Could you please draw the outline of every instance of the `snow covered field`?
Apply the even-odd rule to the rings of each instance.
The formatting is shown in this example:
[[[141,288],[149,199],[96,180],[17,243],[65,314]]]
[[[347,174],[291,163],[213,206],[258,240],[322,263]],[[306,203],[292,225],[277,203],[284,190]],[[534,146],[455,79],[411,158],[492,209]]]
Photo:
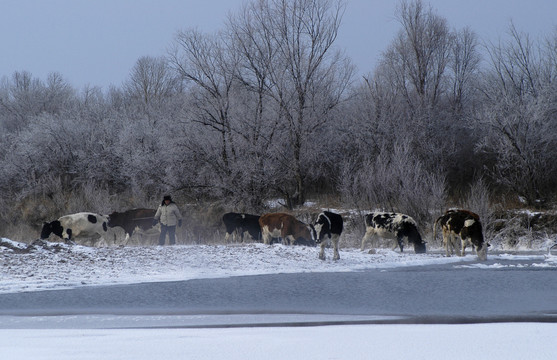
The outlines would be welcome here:
[[[195,329],[172,328],[172,318],[143,320],[143,326],[135,326],[120,319],[122,328],[103,328],[100,314],[89,321],[83,316],[66,328],[59,323],[72,320],[58,317],[35,319],[27,326],[24,319],[0,317],[5,326],[0,326],[0,359],[212,359],[448,359],[557,359],[557,343],[553,340],[557,330],[556,323],[507,323],[455,325],[346,325],[289,327],[279,326]],[[557,256],[548,256],[541,251],[520,254],[492,253],[487,263],[478,263],[475,255],[445,258],[439,250],[421,255],[383,250],[370,254],[354,249],[340,249],[341,261],[332,262],[332,250],[328,249],[326,262],[317,258],[318,248],[255,244],[237,245],[200,245],[165,247],[117,247],[91,248],[83,246],[47,243],[29,248],[25,245],[5,239],[0,239],[0,293],[39,291],[85,286],[196,279],[247,275],[306,272],[347,272],[373,269],[454,263],[457,267],[474,267],[488,271],[506,266],[557,268]],[[522,260],[515,266],[504,262],[510,258]],[[268,317],[260,320],[268,324],[273,321]]]
[[[441,251],[418,254],[409,251],[402,254],[388,249],[378,250],[376,254],[370,254],[351,248],[340,249],[341,261],[333,261],[331,248],[326,251],[327,261],[318,260],[318,248],[278,245],[268,246],[258,243],[239,245],[197,245],[122,247],[104,247],[100,248],[45,242],[41,245],[28,245],[0,238],[0,293],[47,290],[93,285],[103,285],[184,280],[249,275],[308,272],[345,272],[369,269],[454,263],[464,266],[483,268],[496,268],[503,266],[494,261],[518,257],[504,252],[490,255],[488,264],[477,263],[477,257],[469,252],[466,257],[444,257]],[[537,260],[530,266],[545,267],[557,267],[557,257],[549,257],[538,252],[521,256],[526,260]],[[17,252],[26,248],[31,251]],[[1,244],[9,244],[10,248]]]
[[[476,359],[506,360],[516,359],[554,360],[557,355],[555,339],[557,324],[504,324],[448,325],[368,325],[346,326],[250,328],[228,329],[140,329],[124,330],[118,329],[100,330],[94,329],[72,330],[0,330],[0,356],[4,359],[50,359],[54,360],[99,359],[132,359],[136,360],[157,359],[212,359],[235,360],[258,359],[294,359],[315,360],[334,359],[359,360],[379,359],[383,360],[420,359]]]

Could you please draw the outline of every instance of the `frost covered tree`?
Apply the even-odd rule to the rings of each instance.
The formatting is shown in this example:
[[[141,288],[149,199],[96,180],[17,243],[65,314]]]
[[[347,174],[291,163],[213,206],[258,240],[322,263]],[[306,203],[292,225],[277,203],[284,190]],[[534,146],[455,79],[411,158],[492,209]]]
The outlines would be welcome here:
[[[174,95],[179,84],[179,79],[172,71],[168,63],[166,58],[162,57],[157,58],[153,57],[144,56],[138,59],[132,70],[129,78],[124,84],[124,88],[128,96],[139,101],[143,106],[147,107],[151,105],[161,105],[163,101]]]
[[[358,172],[361,168],[378,167],[372,159],[382,158],[384,162],[378,170],[383,173],[382,182],[376,182],[374,192],[388,194],[400,188],[387,180],[401,178],[391,156],[395,153],[401,154],[415,162],[419,162],[421,168],[439,181],[425,181],[432,189],[421,188],[414,195],[408,194],[412,198],[421,198],[436,192],[438,198],[444,196],[444,190],[439,191],[441,182],[452,192],[456,193],[462,183],[472,179],[475,168],[470,162],[475,142],[469,123],[470,109],[474,106],[475,97],[471,96],[476,85],[479,62],[476,36],[468,29],[453,32],[449,30],[447,22],[420,1],[399,3],[396,18],[400,21],[401,29],[381,58],[378,67],[356,88],[347,112],[349,116],[343,127],[348,129],[343,153],[350,153],[353,171]],[[400,205],[395,196],[392,200],[376,199],[383,207],[395,209]],[[402,143],[406,151],[402,152],[398,148]],[[350,171],[344,176],[350,178]]]
[[[189,159],[196,159],[195,164],[199,164],[195,172],[187,174],[188,178],[192,178],[198,185],[197,190],[208,189],[207,194],[213,191],[227,195],[226,186],[232,173],[232,167],[237,155],[235,134],[230,113],[234,95],[236,59],[232,53],[228,51],[228,46],[223,34],[205,34],[193,29],[178,32],[175,37],[173,47],[169,55],[171,63],[184,82],[188,93],[187,100],[188,108],[182,121],[184,137],[177,145]],[[214,180],[208,179],[205,175],[209,170]],[[196,180],[194,175],[200,175]]]
[[[75,91],[59,73],[50,73],[47,77],[46,82],[32,76],[32,74],[26,71],[16,72],[9,78],[4,78],[0,87],[0,128],[4,128],[7,132],[18,131],[26,127],[32,118],[42,113],[57,114],[72,107],[75,103]]]
[[[338,3],[320,0],[291,1],[257,1],[246,5],[241,13],[230,18],[226,31],[212,36],[204,35],[192,30],[178,33],[171,59],[176,69],[189,84],[190,100],[189,121],[195,123],[203,142],[194,148],[211,168],[216,179],[210,182],[227,195],[239,187],[268,192],[268,188],[283,197],[288,207],[303,204],[307,195],[306,182],[310,175],[310,164],[317,150],[314,143],[320,129],[331,122],[331,112],[339,102],[351,76],[351,68],[345,58],[333,49],[339,26],[343,7]],[[243,172],[248,181],[238,181]]]
[[[492,156],[495,165],[486,169],[493,180],[505,190],[509,190],[524,198],[529,205],[535,205],[548,199],[556,184],[557,169],[553,160],[557,154],[557,120],[555,88],[556,67],[552,52],[556,45],[551,39],[544,43],[534,40],[511,25],[508,38],[505,42],[491,45],[489,49],[490,59],[490,68],[484,77],[482,106],[477,118],[479,127],[483,130],[483,139],[478,145],[480,150]]]
[[[400,2],[397,8],[396,17],[401,27],[397,35],[383,55],[374,77],[368,77],[366,90],[371,91],[376,100],[380,95],[383,101],[374,105],[375,111],[380,111],[381,116],[388,124],[385,128],[390,138],[394,136],[412,139],[415,149],[426,161],[426,165],[442,162],[442,155],[448,146],[445,128],[450,126],[446,106],[449,77],[448,68],[451,61],[451,52],[454,36],[450,31],[446,19],[438,15],[420,0]],[[432,157],[427,161],[425,157]]]
[[[476,87],[478,80],[479,68],[481,57],[478,49],[479,45],[478,35],[469,28],[465,28],[453,33],[452,45],[450,49],[450,60],[448,66],[450,89],[448,93],[449,100],[455,116],[461,116],[470,103],[474,100],[473,91]]]
[[[270,120],[265,139],[268,143],[268,161],[279,166],[275,171],[283,173],[283,180],[275,183],[275,188],[284,198],[288,207],[300,205],[306,201],[307,193],[306,183],[311,176],[311,163],[319,149],[320,144],[314,141],[319,137],[319,130],[331,125],[333,109],[337,107],[352,76],[352,67],[349,62],[334,46],[344,9],[343,3],[324,0],[263,0],[248,4],[238,16],[231,20],[231,28],[240,53],[241,67],[239,72],[243,85],[256,94],[260,110],[265,100]]]
[[[446,182],[443,174],[428,171],[421,160],[414,154],[408,141],[403,140],[395,142],[392,150],[383,149],[378,156],[365,159],[362,163],[356,165],[353,161],[349,161],[344,164],[342,180],[340,188],[344,199],[349,205],[361,210],[379,210],[403,212],[410,215],[420,222],[427,223],[432,221],[431,210],[442,211],[446,201]]]
[[[392,79],[403,91],[402,93],[411,109],[417,111],[421,108],[435,106],[438,102],[443,91],[445,70],[450,60],[451,36],[446,19],[436,14],[420,0],[416,0],[409,2],[400,2],[395,16],[401,25],[401,29],[394,41],[383,57],[389,62],[392,72]]]

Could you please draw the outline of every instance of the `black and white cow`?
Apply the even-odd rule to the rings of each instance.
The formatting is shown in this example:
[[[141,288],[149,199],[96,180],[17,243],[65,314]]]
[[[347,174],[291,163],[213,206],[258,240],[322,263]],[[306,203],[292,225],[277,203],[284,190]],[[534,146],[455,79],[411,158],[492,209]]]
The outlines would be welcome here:
[[[394,248],[399,247],[402,253],[404,246],[404,239],[408,243],[413,243],[415,253],[426,253],[426,246],[418,230],[417,224],[414,219],[407,215],[399,213],[385,212],[374,212],[366,215],[365,219],[366,231],[361,244],[361,251],[365,250],[365,244],[368,239],[372,239],[372,245],[376,237],[396,240]]]
[[[320,247],[319,259],[325,260],[324,250],[329,240],[332,243],[334,251],[333,260],[339,260],[340,258],[338,247],[339,239],[343,229],[343,220],[341,215],[327,211],[324,211],[318,215],[317,219],[314,224],[314,226],[316,233],[316,243],[321,244]]]
[[[225,241],[227,242],[232,234],[234,243],[236,241],[236,237],[239,232],[240,238],[242,243],[244,240],[244,233],[247,232],[253,239],[258,241],[262,239],[261,230],[259,223],[260,216],[251,214],[230,212],[223,215],[222,219],[226,229]]]
[[[127,243],[135,231],[142,231],[144,232],[152,229],[157,223],[154,218],[156,210],[152,209],[141,208],[137,209],[132,209],[121,212],[114,212],[108,215],[108,221],[107,225],[112,228],[115,227],[119,227],[123,228],[126,234],[125,242]]]
[[[443,234],[443,243],[447,257],[456,251],[460,256],[464,256],[466,247],[470,245],[474,248],[479,259],[484,262],[487,258],[487,249],[490,245],[484,241],[483,233],[479,215],[467,210],[455,209],[451,209],[435,221],[434,226],[434,240],[436,236],[436,230],[437,224],[440,224]],[[458,244],[457,237],[460,237],[460,244]]]
[[[53,233],[67,242],[71,242],[74,237],[83,236],[92,236],[97,234],[103,237],[107,231],[108,216],[86,212],[72,214],[63,216],[53,221],[44,223],[42,229],[40,237],[42,240],[46,239]]]

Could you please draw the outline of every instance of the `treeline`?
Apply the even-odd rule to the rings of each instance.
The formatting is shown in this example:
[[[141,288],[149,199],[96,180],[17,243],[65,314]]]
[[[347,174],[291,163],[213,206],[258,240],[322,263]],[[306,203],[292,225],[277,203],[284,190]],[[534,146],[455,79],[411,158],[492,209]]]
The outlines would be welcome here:
[[[226,207],[240,211],[264,210],[266,200],[280,198],[289,209],[305,203],[310,198],[326,198],[352,208],[394,210],[411,214],[419,221],[429,221],[450,205],[485,207],[492,201],[515,201],[518,197],[528,206],[548,206],[557,194],[557,30],[538,40],[510,25],[507,35],[496,43],[485,43],[470,28],[452,29],[448,21],[420,0],[399,2],[395,15],[401,28],[382,55],[376,70],[359,79],[349,58],[335,44],[344,9],[343,3],[324,0],[250,1],[229,18],[219,33],[207,34],[194,30],[178,31],[165,57],[140,57],[123,85],[104,91],[91,86],[77,91],[60,74],[54,73],[43,80],[23,71],[4,76],[0,87],[0,165],[0,224],[41,221],[54,214],[85,210],[105,212],[123,207],[156,203],[166,191],[188,202],[221,202]]]

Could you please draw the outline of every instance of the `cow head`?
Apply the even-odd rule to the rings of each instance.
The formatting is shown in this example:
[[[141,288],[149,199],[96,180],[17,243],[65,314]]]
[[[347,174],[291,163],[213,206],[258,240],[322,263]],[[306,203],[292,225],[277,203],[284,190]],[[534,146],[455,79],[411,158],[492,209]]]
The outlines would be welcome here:
[[[52,233],[62,238],[63,228],[61,225],[60,221],[56,220],[49,223],[48,222],[44,222],[40,237],[42,239],[47,239],[50,235]]]
[[[108,215],[108,223],[107,221],[108,227],[110,227],[122,226],[122,219],[121,219],[123,214],[122,213],[114,212]]]
[[[309,224],[308,227],[310,231],[312,240],[313,242],[317,242],[318,240],[316,230],[314,226],[315,225]]]
[[[482,243],[481,247],[476,247],[476,252],[478,257],[480,261],[486,261],[487,259],[487,248],[491,245],[487,243]]]
[[[331,230],[330,232],[331,226],[330,219],[326,216],[324,214],[320,214],[317,220],[313,226],[313,227],[315,234],[315,241],[317,244],[321,243],[327,234],[330,239],[331,235]]]
[[[426,242],[422,238],[419,232],[416,224],[413,219],[409,218],[405,219],[406,224],[401,228],[404,228],[407,236],[408,236],[408,241],[413,244],[415,253],[418,254],[422,253],[426,253]]]
[[[295,240],[296,245],[315,246],[317,240],[316,236],[316,232],[314,227],[311,223],[306,226],[307,230],[307,233],[304,231],[302,236],[298,236]]]

